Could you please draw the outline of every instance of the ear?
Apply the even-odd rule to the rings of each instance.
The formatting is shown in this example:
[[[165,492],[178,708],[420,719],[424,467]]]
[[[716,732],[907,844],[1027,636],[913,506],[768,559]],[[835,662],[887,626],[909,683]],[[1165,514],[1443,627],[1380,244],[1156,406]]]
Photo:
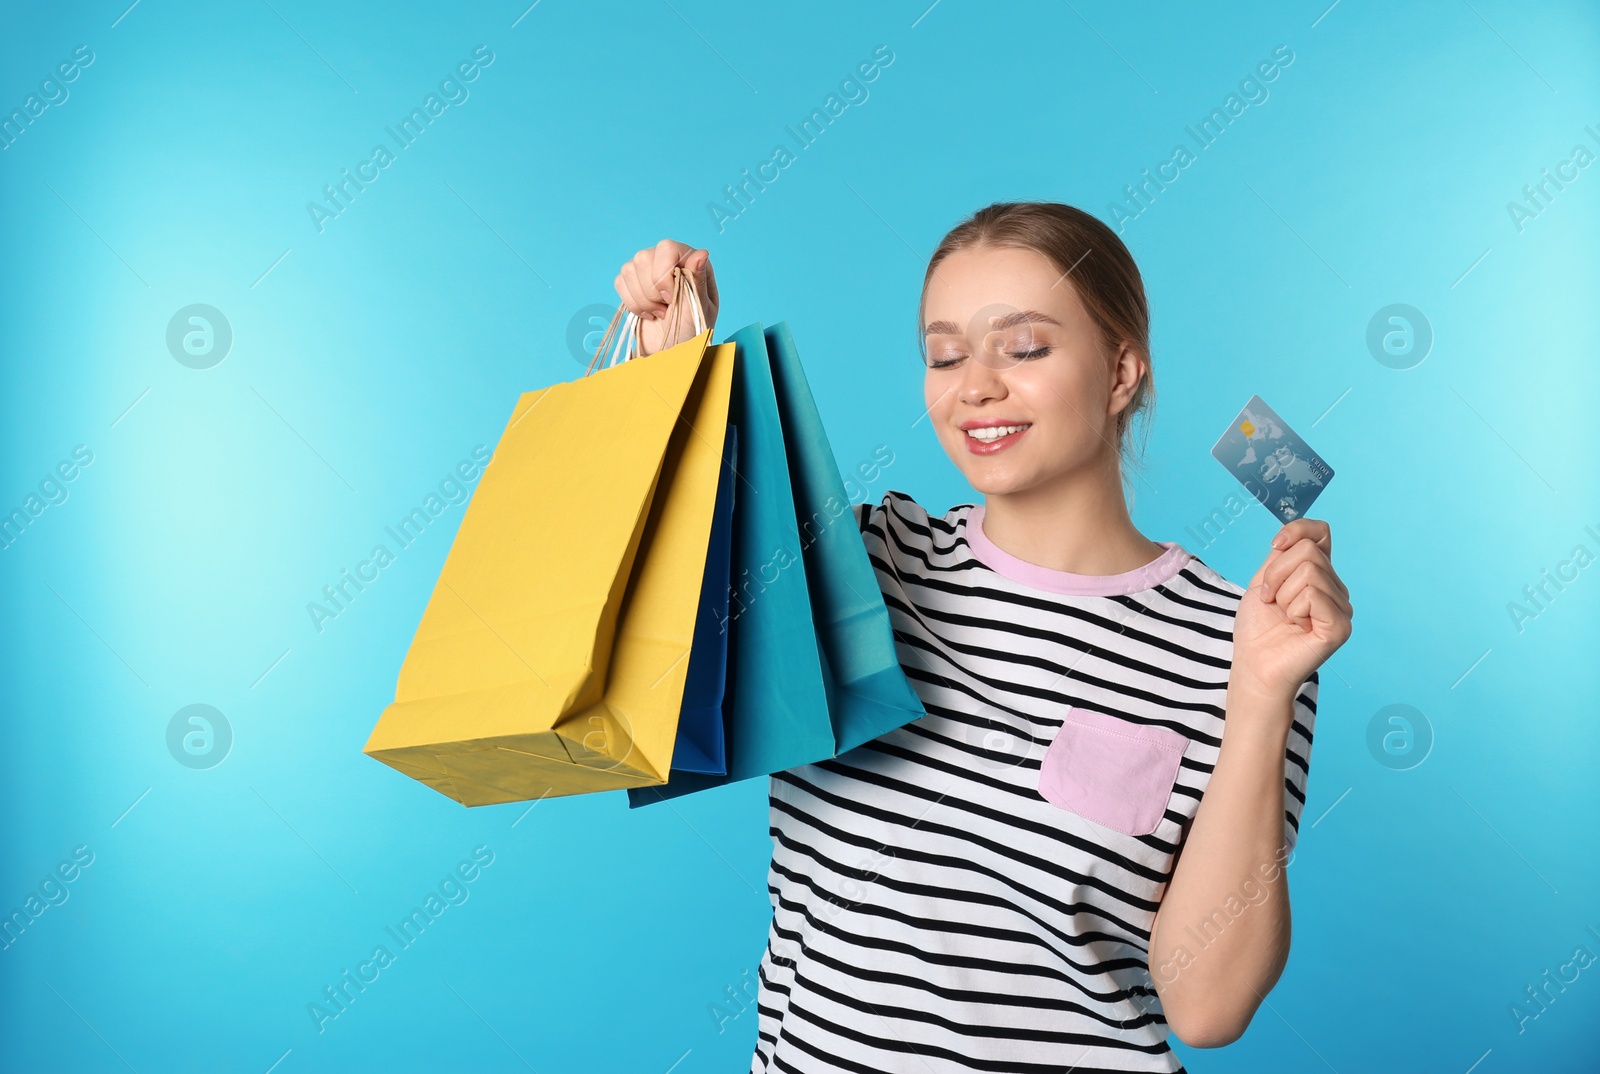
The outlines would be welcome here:
[[[1115,357],[1111,359],[1111,387],[1108,414],[1113,416],[1122,412],[1130,403],[1136,390],[1147,373],[1148,364],[1136,350],[1125,341],[1119,344]]]

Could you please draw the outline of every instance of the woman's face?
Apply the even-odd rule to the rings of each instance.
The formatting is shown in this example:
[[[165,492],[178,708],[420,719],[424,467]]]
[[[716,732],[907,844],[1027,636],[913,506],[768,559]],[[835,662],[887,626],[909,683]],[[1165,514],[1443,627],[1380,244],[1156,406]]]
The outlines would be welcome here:
[[[1041,253],[1027,249],[976,247],[958,251],[941,262],[927,289],[924,312],[926,351],[925,400],[941,445],[976,490],[987,495],[1011,494],[1047,486],[1068,473],[1099,465],[1116,465],[1116,414],[1128,404],[1143,365],[1126,346],[1114,365],[1106,355],[1097,330],[1069,277]]]

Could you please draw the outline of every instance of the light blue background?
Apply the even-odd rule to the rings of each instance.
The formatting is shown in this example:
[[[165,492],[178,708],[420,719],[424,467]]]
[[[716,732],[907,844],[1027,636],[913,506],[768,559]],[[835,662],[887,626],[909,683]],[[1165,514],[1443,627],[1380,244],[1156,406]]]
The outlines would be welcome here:
[[[1325,665],[1307,807],[1293,868],[1295,942],[1289,968],[1244,1038],[1221,1054],[1180,1048],[1193,1071],[1592,1070],[1600,965],[1588,968],[1520,1032],[1510,1006],[1581,947],[1600,955],[1600,857],[1595,851],[1600,566],[1590,565],[1519,632],[1506,606],[1581,546],[1600,554],[1596,448],[1600,168],[1589,167],[1519,232],[1506,206],[1600,129],[1600,17],[1584,3],[1245,4],[1227,11],[1099,2],[769,5],[709,2],[385,4],[335,11],[304,1],[94,3],[8,6],[0,47],[0,111],[16,109],[81,44],[95,60],[0,158],[0,351],[4,367],[0,508],[10,512],[80,443],[95,459],[1,557],[5,731],[0,907],[10,912],[80,843],[95,860],[0,958],[0,1042],[6,1070],[744,1071],[754,1043],[754,1007],[719,1029],[709,1007],[753,976],[768,926],[765,784],[759,780],[630,813],[622,792],[468,811],[362,755],[462,513],[455,505],[319,634],[305,610],[480,443],[492,447],[519,392],[579,375],[566,334],[634,250],[668,236],[711,248],[724,298],[718,336],[755,320],[790,322],[843,469],[888,444],[896,456],[871,495],[896,487],[938,510],[973,499],[921,415],[914,309],[927,254],[961,216],[995,199],[1065,200],[1100,215],[1282,43],[1294,63],[1124,231],[1150,292],[1158,408],[1134,517],[1152,538],[1177,540],[1236,582],[1250,578],[1278,525],[1256,506],[1207,540],[1198,523],[1240,489],[1207,452],[1244,400],[1259,391],[1338,471],[1314,513],[1333,523],[1335,562],[1357,605],[1354,638]],[[481,43],[496,57],[454,105],[320,233],[305,209]],[[306,1010],[479,844],[494,864],[323,1033]],[[868,90],[720,235],[707,209],[882,44],[895,56]],[[1369,319],[1392,302],[1421,309],[1436,336],[1425,362],[1402,371],[1379,364],[1365,345]],[[225,362],[197,372],[167,352],[166,323],[191,302],[218,307],[235,333]],[[225,762],[196,772],[168,753],[167,722],[192,702],[220,708],[235,734]],[[1373,714],[1397,702],[1420,709],[1434,738],[1424,763],[1396,772],[1367,748]]]

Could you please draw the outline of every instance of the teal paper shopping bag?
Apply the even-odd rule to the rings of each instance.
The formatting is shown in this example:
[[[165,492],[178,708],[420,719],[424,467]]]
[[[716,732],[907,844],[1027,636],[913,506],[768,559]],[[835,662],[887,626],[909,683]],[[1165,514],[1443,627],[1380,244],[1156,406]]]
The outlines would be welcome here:
[[[725,737],[722,710],[725,689],[729,632],[727,628],[733,516],[738,475],[737,427],[730,422],[725,436],[722,469],[719,477],[707,555],[682,704],[670,769],[711,774],[726,773]]]
[[[817,635],[822,653],[838,754],[927,714],[900,666],[889,616],[828,439],[787,324],[782,322],[765,330],[786,448]]]
[[[727,622],[730,629],[727,678],[723,708],[727,771],[723,775],[672,770],[665,785],[628,788],[630,808],[769,773],[832,757],[836,747],[790,477],[788,455],[762,324],[756,322],[729,336],[736,353],[728,421],[738,427],[740,464],[735,504],[731,586]]]

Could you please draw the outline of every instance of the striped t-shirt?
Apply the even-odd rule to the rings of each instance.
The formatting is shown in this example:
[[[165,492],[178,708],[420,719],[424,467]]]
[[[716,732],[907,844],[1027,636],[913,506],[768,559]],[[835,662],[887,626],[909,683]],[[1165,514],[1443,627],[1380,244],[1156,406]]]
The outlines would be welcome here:
[[[1142,568],[1112,576],[1078,575],[1033,565],[999,550],[981,532],[982,505],[958,505],[940,519],[893,490],[879,504],[856,504],[855,515],[891,617],[899,659],[928,714],[837,757],[773,774],[770,780],[772,925],[759,971],[758,1038],[752,1072],[1013,1072],[1182,1071],[1147,967],[1152,920],[1220,750],[1235,608],[1244,592],[1175,543]],[[1298,692],[1285,760],[1285,839],[1292,847],[1304,801],[1318,684],[1315,672]]]

